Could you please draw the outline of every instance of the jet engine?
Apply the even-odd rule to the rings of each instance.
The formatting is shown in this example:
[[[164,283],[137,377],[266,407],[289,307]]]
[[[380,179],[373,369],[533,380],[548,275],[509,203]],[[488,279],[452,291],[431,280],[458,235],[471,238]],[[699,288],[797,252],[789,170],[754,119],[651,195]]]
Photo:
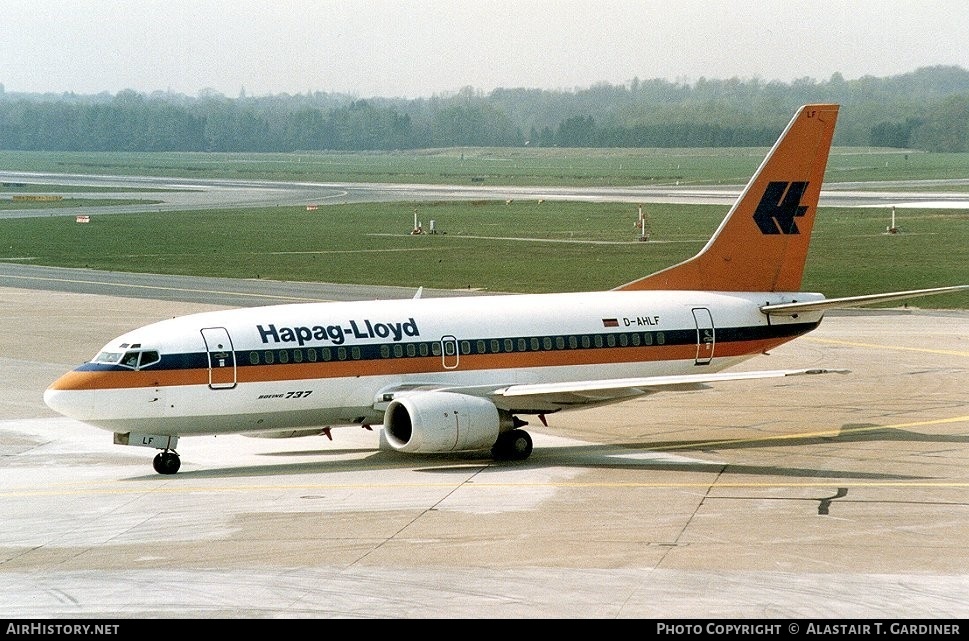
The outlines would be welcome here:
[[[503,417],[495,405],[486,399],[450,392],[426,392],[403,397],[391,401],[384,414],[384,431],[388,443],[396,450],[413,453],[445,452],[488,449],[495,444],[503,427],[512,428],[512,419],[510,415]]]

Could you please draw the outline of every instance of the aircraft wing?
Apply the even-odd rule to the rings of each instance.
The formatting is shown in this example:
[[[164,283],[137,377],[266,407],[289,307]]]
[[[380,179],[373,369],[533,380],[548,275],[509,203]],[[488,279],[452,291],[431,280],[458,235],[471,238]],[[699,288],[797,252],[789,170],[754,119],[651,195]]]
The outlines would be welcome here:
[[[374,408],[381,411],[385,410],[391,400],[416,394],[439,392],[448,392],[486,398],[490,398],[498,407],[514,412],[529,413],[551,413],[562,409],[612,403],[639,396],[666,391],[693,391],[707,388],[712,383],[782,377],[838,373],[844,374],[849,370],[812,369],[788,369],[742,372],[724,372],[708,374],[657,376],[600,380],[587,380],[553,383],[517,384],[496,388],[492,386],[454,386],[431,383],[396,386],[382,390],[375,399]]]
[[[619,401],[626,398],[665,391],[688,391],[702,389],[712,383],[780,377],[836,373],[846,373],[846,370],[806,369],[788,370],[769,370],[745,372],[725,372],[709,374],[655,376],[650,377],[581,381],[557,383],[513,385],[493,391],[493,396],[506,399],[507,404],[515,406],[526,406],[530,404],[579,405]]]

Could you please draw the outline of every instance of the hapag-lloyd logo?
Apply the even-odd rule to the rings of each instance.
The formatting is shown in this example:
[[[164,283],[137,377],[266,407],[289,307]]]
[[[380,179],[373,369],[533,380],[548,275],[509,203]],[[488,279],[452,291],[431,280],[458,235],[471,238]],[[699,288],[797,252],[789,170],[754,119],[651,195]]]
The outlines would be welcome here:
[[[358,339],[390,339],[396,342],[402,341],[404,337],[419,337],[420,333],[413,317],[403,322],[373,322],[369,319],[358,322],[351,319],[346,326],[341,324],[308,326],[278,327],[274,324],[255,326],[263,343],[295,342],[300,346],[312,341],[328,341],[338,345],[344,343],[348,335]]]
[[[809,182],[790,182],[776,181],[769,183],[753,216],[755,222],[763,234],[800,234],[799,230],[796,224],[796,218],[805,215],[807,208],[799,203],[808,186]]]

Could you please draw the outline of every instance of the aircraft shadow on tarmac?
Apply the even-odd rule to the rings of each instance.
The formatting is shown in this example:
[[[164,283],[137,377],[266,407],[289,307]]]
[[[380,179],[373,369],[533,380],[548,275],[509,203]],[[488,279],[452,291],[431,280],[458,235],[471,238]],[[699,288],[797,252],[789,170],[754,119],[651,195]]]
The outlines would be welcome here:
[[[801,436],[774,435],[759,437],[716,440],[676,441],[654,441],[630,443],[617,443],[615,447],[644,450],[673,452],[696,451],[707,453],[719,450],[801,446],[883,441],[969,444],[969,434],[930,434],[875,424],[845,424],[838,433],[814,433]]]
[[[275,458],[312,456],[327,459],[314,462],[278,463],[181,471],[174,477],[151,474],[127,479],[148,481],[341,473],[364,471],[408,469],[432,474],[467,473],[469,468],[496,470],[553,467],[618,469],[767,476],[813,479],[916,480],[933,477],[874,472],[741,464],[686,459],[684,453],[691,452],[713,457],[719,451],[883,441],[900,441],[968,444],[969,435],[931,434],[874,425],[848,425],[832,436],[814,434],[790,437],[776,436],[716,441],[674,441],[552,446],[536,447],[529,460],[518,462],[495,462],[487,452],[471,452],[415,455],[372,448],[302,450],[268,453],[262,456]],[[362,458],[332,460],[332,456],[363,455]]]

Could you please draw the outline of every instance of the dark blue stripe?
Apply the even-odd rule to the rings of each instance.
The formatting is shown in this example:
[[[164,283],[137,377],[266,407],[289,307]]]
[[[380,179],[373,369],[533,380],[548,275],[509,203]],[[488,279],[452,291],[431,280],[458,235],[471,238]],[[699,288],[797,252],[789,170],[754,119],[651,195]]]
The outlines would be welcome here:
[[[697,328],[643,332],[612,332],[569,335],[458,339],[459,349],[466,344],[470,351],[461,351],[460,356],[481,354],[637,348],[655,346],[695,345],[697,341]],[[258,349],[235,352],[237,367],[266,366],[266,354],[271,355],[273,365],[296,365],[296,351],[300,352],[301,363],[381,360],[416,357],[442,357],[431,350],[441,345],[438,340],[363,345],[284,347],[267,345]],[[819,327],[819,321],[810,323],[740,327],[716,327],[715,343],[737,343],[795,337]],[[162,355],[160,362],[151,365],[146,370],[208,369],[208,356],[206,352],[191,353]],[[130,369],[116,364],[84,363],[77,371],[130,371]],[[499,352],[491,351],[492,341],[498,341]],[[545,338],[551,339],[552,349],[545,349]],[[505,350],[506,340],[511,340],[513,349]],[[532,349],[532,339],[538,339],[538,349]],[[250,357],[254,353],[258,355],[258,362],[252,363]],[[620,345],[620,336],[626,336],[627,345]],[[525,341],[526,350],[519,349],[519,340]],[[340,349],[346,350],[341,360],[338,354]],[[479,350],[479,341],[484,343],[484,351]],[[311,349],[316,354],[315,360],[310,358]],[[574,339],[577,346],[571,347],[570,339]],[[413,346],[413,355],[408,352],[408,346]],[[608,343],[610,335],[614,341],[613,346]],[[402,355],[395,355],[398,347]],[[589,346],[583,345],[586,338]],[[561,342],[565,348],[557,347]]]

